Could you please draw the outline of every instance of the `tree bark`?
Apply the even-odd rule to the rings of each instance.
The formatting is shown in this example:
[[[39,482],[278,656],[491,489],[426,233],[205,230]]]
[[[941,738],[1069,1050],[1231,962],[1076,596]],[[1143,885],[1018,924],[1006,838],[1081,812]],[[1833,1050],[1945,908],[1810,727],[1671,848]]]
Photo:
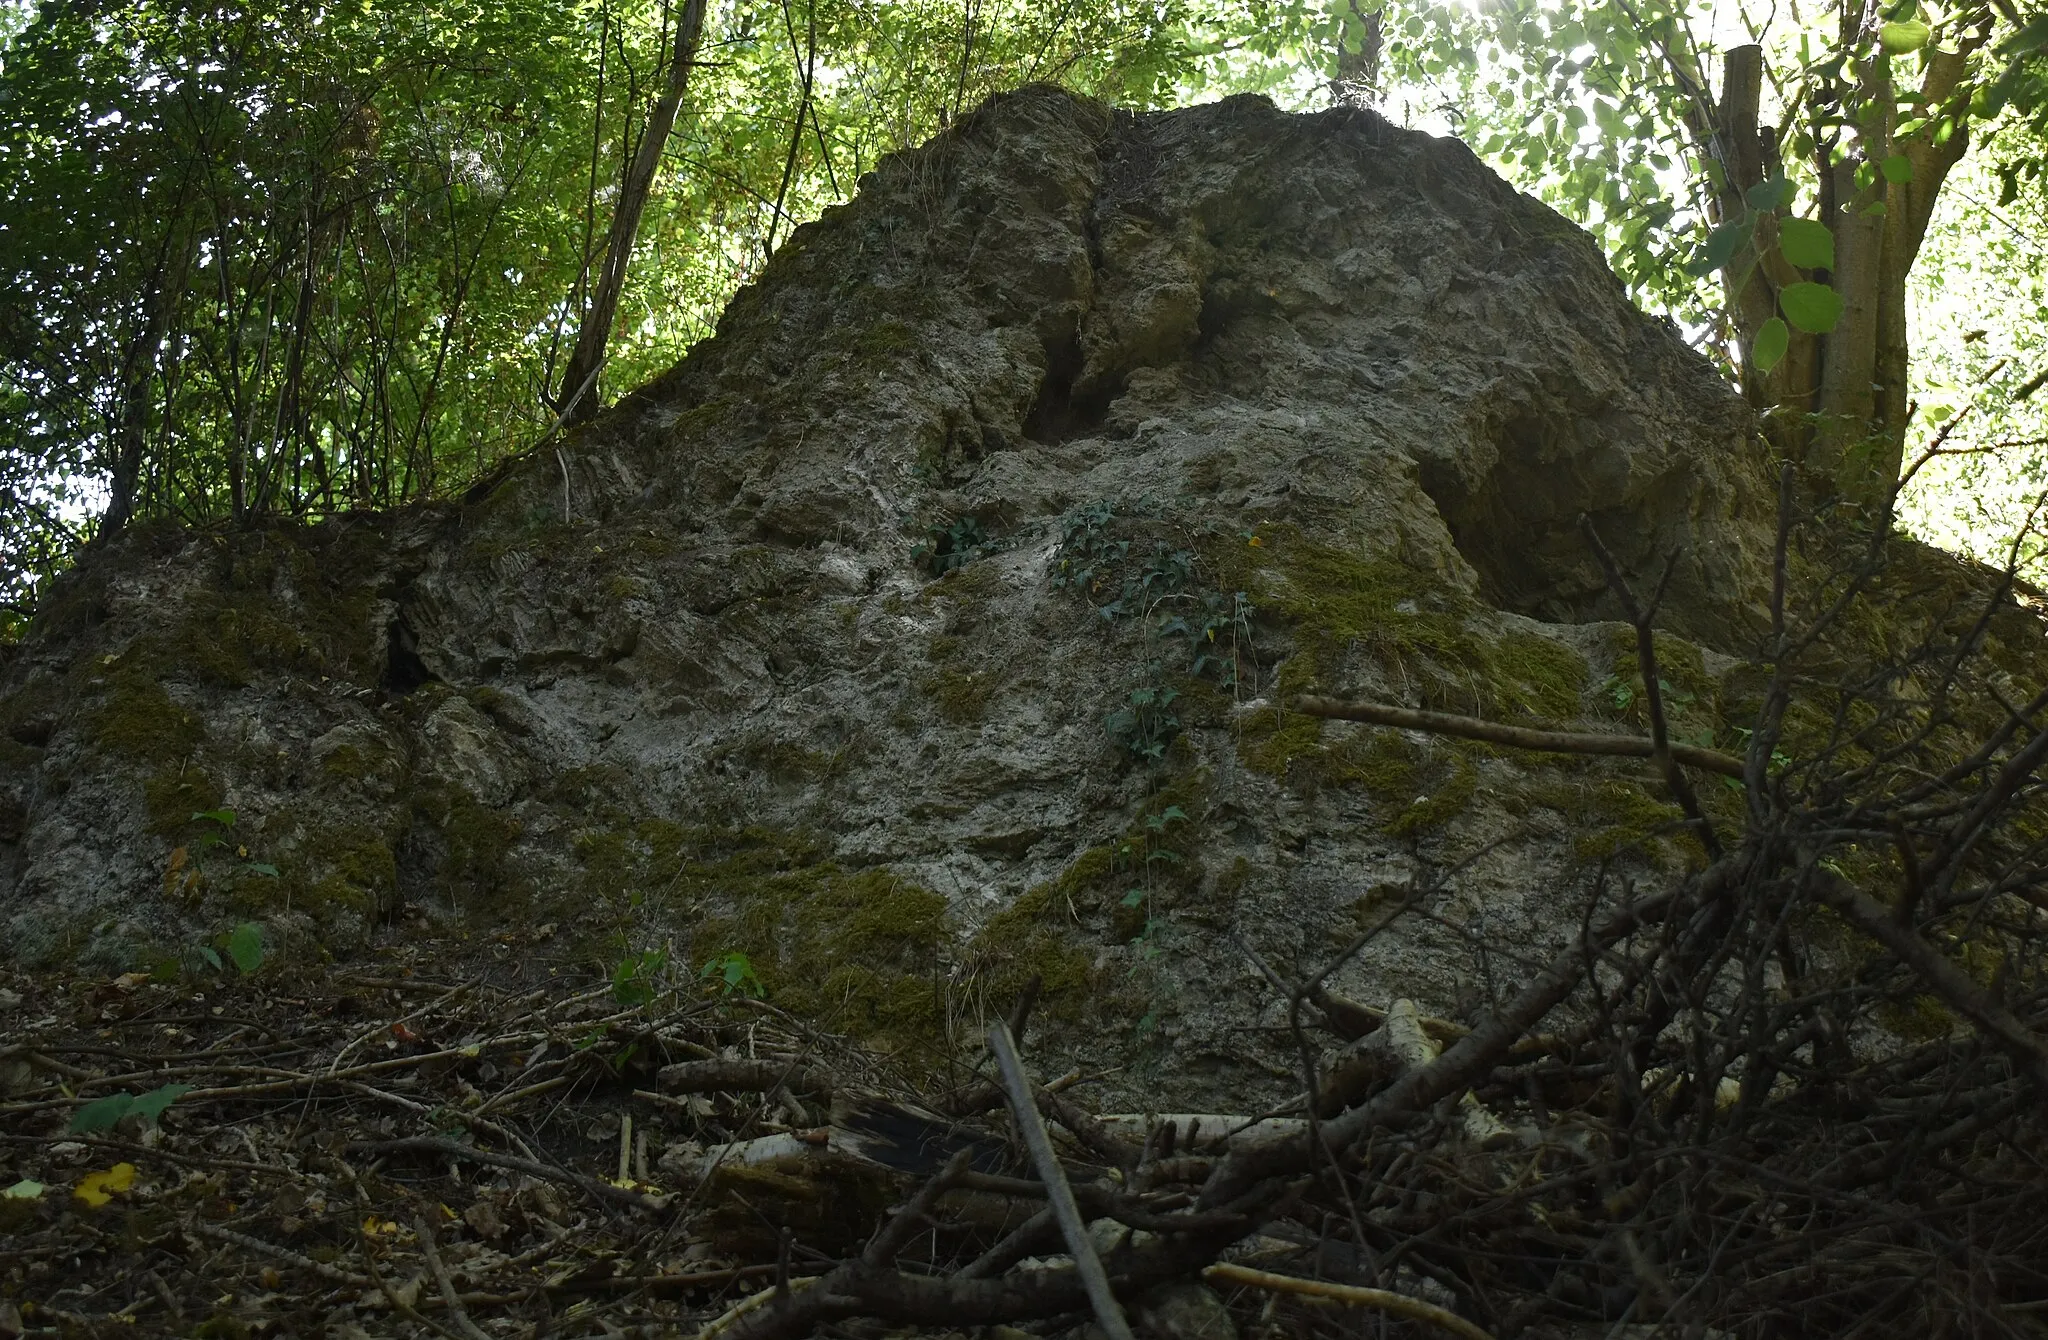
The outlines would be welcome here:
[[[694,64],[705,12],[705,0],[687,0],[678,23],[670,66],[663,91],[654,106],[620,192],[606,244],[600,274],[564,373],[556,404],[563,423],[585,422],[595,414],[600,403],[596,384],[622,292],[638,227]]]

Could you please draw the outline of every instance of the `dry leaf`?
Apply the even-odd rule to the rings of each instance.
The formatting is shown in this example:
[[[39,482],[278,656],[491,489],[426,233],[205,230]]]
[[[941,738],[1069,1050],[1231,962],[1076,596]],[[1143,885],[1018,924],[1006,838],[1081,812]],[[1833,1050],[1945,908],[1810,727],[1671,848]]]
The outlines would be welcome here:
[[[474,1233],[487,1240],[495,1240],[504,1234],[507,1226],[495,1205],[485,1200],[480,1200],[467,1207],[463,1214],[463,1220]]]
[[[125,1193],[133,1186],[137,1170],[132,1163],[122,1162],[104,1170],[88,1174],[73,1191],[73,1195],[90,1207],[98,1208],[107,1204],[114,1193]]]

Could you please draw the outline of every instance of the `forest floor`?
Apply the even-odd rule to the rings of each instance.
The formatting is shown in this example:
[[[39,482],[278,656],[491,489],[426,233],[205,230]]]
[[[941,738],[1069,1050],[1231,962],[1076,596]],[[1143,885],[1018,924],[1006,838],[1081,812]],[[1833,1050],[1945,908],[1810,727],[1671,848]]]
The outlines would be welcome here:
[[[789,1271],[816,1274],[815,1246],[799,1239],[783,1250],[779,1224],[733,1222],[708,1202],[705,1146],[830,1126],[830,1113],[789,1092],[664,1093],[662,1068],[699,1062],[762,1062],[777,1075],[824,1064],[874,1095],[900,1090],[885,1066],[727,986],[547,967],[533,935],[477,941],[394,938],[370,961],[309,973],[132,974],[98,979],[10,972],[0,980],[0,1335],[320,1336],[688,1334]],[[745,1064],[726,1081],[748,1084]]]

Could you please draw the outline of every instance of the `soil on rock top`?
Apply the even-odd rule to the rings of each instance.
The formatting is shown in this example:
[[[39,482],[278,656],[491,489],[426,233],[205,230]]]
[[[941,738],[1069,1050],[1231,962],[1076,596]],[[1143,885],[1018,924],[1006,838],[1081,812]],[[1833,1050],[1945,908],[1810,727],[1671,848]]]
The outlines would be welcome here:
[[[1476,942],[1547,944],[1593,864],[1685,862],[1665,796],[1637,764],[1563,761],[1290,715],[1289,695],[1320,691],[1585,730],[1641,731],[1632,646],[1575,526],[1586,513],[1632,573],[1680,555],[1665,606],[1677,725],[1690,737],[1726,731],[1771,560],[1771,494],[1748,410],[1672,329],[1637,312],[1588,237],[1495,177],[1465,148],[1354,110],[1289,116],[1252,97],[1140,117],[1035,87],[995,100],[929,145],[884,162],[851,202],[795,234],[691,358],[587,428],[447,504],[302,528],[138,533],[84,559],[0,677],[0,917],[14,958],[127,968],[178,960],[252,920],[284,955],[346,957],[404,909],[472,930],[559,922],[584,957],[608,963],[659,945],[690,966],[743,963],[777,1003],[907,1058],[935,1055],[1039,976],[1047,1046],[1080,1039],[1156,1100],[1248,1110],[1293,1086],[1282,1029],[1233,933],[1276,962],[1317,963],[1411,889],[1432,915],[1375,943],[1336,984],[1360,1000],[1407,996],[1454,1016],[1495,989]],[[1278,1028],[1273,1060],[1245,1040]]]

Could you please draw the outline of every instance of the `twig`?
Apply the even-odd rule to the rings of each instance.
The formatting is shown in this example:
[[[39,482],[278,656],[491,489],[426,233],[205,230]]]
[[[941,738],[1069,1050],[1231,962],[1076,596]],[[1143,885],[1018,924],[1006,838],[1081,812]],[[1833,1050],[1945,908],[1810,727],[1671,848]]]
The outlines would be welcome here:
[[[2048,1092],[2048,1041],[2018,1020],[1986,991],[1918,933],[1901,923],[1874,899],[1840,877],[1822,869],[1815,872],[1821,899],[1862,931],[1885,946],[1947,1004],[1968,1019],[2006,1051],[2044,1094]]]
[[[802,1277],[791,1280],[781,1280],[774,1286],[743,1299],[709,1322],[697,1332],[696,1340],[708,1340],[727,1329],[746,1316],[779,1299],[810,1288],[818,1283],[820,1277]]]
[[[611,1202],[657,1213],[667,1210],[668,1197],[648,1195],[612,1185],[597,1179],[525,1159],[466,1146],[452,1141],[430,1137],[414,1137],[385,1141],[351,1143],[347,1148],[352,1152],[384,1153],[401,1152],[433,1153],[508,1169],[573,1186]]]
[[[1057,1232],[1058,1216],[1049,1204],[1034,1214],[957,1273],[957,1278],[970,1280],[993,1278],[1037,1249],[1038,1244]]]
[[[449,1274],[441,1258],[432,1227],[425,1214],[415,1216],[414,1225],[424,1256],[435,1279],[454,1325],[470,1340],[492,1340],[470,1318],[459,1297]]]
[[[1675,569],[1675,554],[1668,560],[1649,605],[1640,607],[1616,560],[1605,545],[1589,515],[1581,513],[1578,526],[1597,558],[1607,580],[1635,632],[1639,665],[1652,732],[1653,759],[1675,799],[1698,830],[1710,859],[1718,860],[1723,852],[1717,832],[1702,810],[1687,778],[1677,765],[1671,745],[1662,692],[1662,678],[1655,647],[1653,621]]]
[[[376,1266],[369,1239],[366,1233],[359,1238],[362,1254],[371,1280],[394,1310],[414,1322],[425,1327],[448,1340],[467,1340],[419,1312],[414,1306],[400,1298]]]
[[[344,1271],[332,1265],[315,1260],[260,1238],[208,1223],[202,1219],[194,1219],[187,1224],[187,1228],[200,1236],[236,1245],[317,1275],[332,1282],[358,1288],[368,1288],[372,1282],[369,1276]]]
[[[1655,757],[1655,741],[1644,737],[1560,731],[1512,726],[1451,714],[1359,701],[1309,696],[1293,699],[1291,709],[1304,715],[1347,720],[1475,740],[1544,752],[1646,758]],[[1740,778],[1743,774],[1743,761],[1719,751],[1673,742],[1669,753],[1678,763],[1716,774]]]
[[[1301,1295],[1372,1308],[1409,1319],[1425,1322],[1470,1340],[1494,1340],[1488,1332],[1473,1323],[1439,1306],[1392,1291],[1304,1279],[1220,1262],[1205,1269],[1204,1278],[1214,1283],[1230,1284]]]
[[[1059,1161],[1053,1152],[1049,1133],[1033,1099],[1033,1087],[1017,1053],[1007,1025],[1000,1020],[990,1026],[989,1041],[997,1059],[1015,1118],[1068,1246],[1097,1322],[1112,1340],[1136,1340],[1109,1286],[1108,1280]]]

